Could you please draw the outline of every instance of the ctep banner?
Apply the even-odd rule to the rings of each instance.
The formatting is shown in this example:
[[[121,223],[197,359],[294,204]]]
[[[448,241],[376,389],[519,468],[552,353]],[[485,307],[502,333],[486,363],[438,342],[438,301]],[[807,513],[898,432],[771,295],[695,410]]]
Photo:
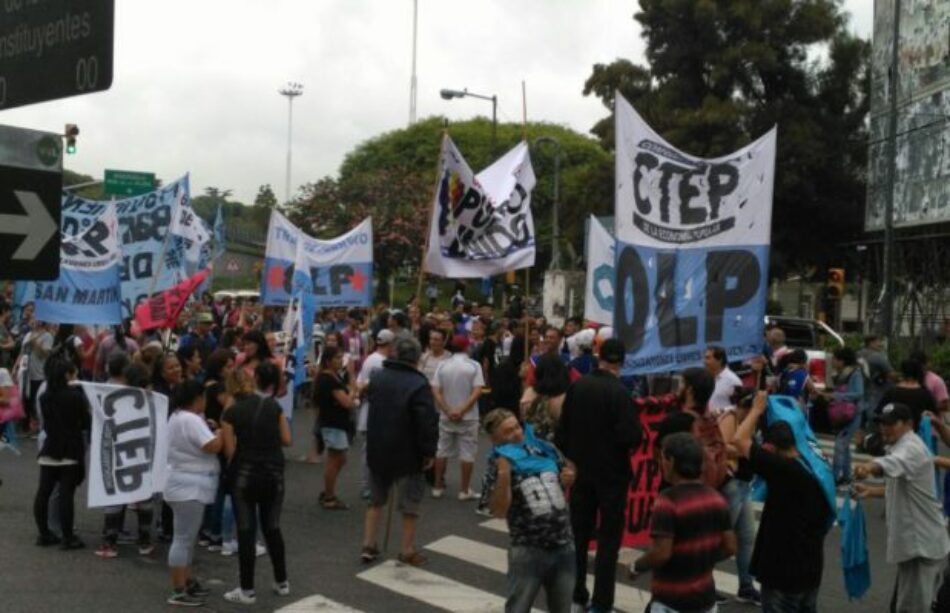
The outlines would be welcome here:
[[[71,323],[91,325],[109,325],[121,323],[122,311],[120,287],[120,268],[121,256],[118,238],[118,227],[114,209],[109,209],[86,228],[82,233],[62,238],[60,250],[61,262],[60,275],[57,280],[48,282],[38,281],[32,284],[33,292],[30,298],[35,302],[35,315],[38,320],[53,323]]]
[[[167,444],[166,429],[169,399],[164,395],[139,388],[110,384],[83,382],[82,387],[91,407],[92,415],[88,488],[88,504],[90,508],[127,504],[149,500],[153,494],[161,492],[164,488],[167,458]]]
[[[776,143],[776,128],[736,153],[714,159],[697,158],[676,149],[651,129],[619,93],[616,97],[616,237],[614,331],[628,349],[623,374],[642,374],[673,371],[701,365],[705,347],[713,345],[723,346],[730,361],[745,359],[759,353],[763,341]]]
[[[536,182],[527,143],[521,142],[487,168],[475,175],[447,134],[443,138],[435,196],[429,230],[428,248],[424,262],[426,272],[449,278],[481,278],[535,265],[535,233],[530,204],[530,194]]]
[[[614,301],[614,280],[615,240],[595,216],[591,215],[588,226],[586,283],[585,288],[585,303],[584,316],[586,320],[606,325],[613,325]]]
[[[270,219],[261,288],[261,301],[267,305],[288,305],[296,284],[303,282],[307,286],[300,288],[315,295],[316,308],[370,306],[372,301],[373,239],[372,219],[368,218],[347,233],[329,240],[316,239],[305,234],[280,213],[273,211]],[[294,275],[298,262],[306,266],[306,272]]]

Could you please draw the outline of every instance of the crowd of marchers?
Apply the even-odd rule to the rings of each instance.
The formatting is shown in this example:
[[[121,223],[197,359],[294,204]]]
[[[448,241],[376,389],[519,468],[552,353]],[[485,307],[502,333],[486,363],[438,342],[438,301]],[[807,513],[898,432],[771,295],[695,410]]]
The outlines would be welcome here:
[[[196,549],[238,557],[238,585],[222,595],[232,603],[255,604],[255,558],[266,554],[272,563],[274,593],[291,593],[280,519],[284,497],[285,450],[291,443],[288,409],[315,408],[310,450],[299,461],[323,465],[322,510],[347,513],[358,502],[341,498],[336,484],[352,458],[366,512],[359,559],[371,565],[381,557],[378,537],[384,506],[393,505],[402,520],[398,564],[421,567],[429,562],[414,542],[422,510],[441,504],[472,504],[476,513],[506,518],[510,535],[505,610],[530,611],[542,591],[549,611],[612,611],[617,580],[650,590],[649,612],[714,611],[728,597],[716,589],[713,568],[734,556],[740,583],[734,599],[769,612],[816,611],[824,565],[824,543],[838,511],[802,458],[802,430],[819,410],[837,434],[830,465],[840,491],[886,498],[887,562],[898,567],[892,610],[926,612],[938,598],[950,549],[938,475],[950,462],[934,453],[937,437],[950,445],[946,386],[918,353],[894,371],[874,336],[859,353],[843,347],[834,353],[833,376],[824,389],[810,381],[804,352],[787,348],[780,328],[767,331],[762,354],[744,364],[751,374],[743,384],[718,346],[705,350],[705,366],[675,373],[675,394],[650,396],[652,380],[624,374],[625,346],[609,329],[574,318],[557,327],[532,314],[518,297],[502,308],[468,301],[459,290],[445,310],[432,295],[426,304],[321,311],[306,385],[296,390],[285,368],[282,309],[206,295],[185,312],[175,330],[139,332],[132,321],[108,329],[35,321],[30,303],[13,312],[10,301],[0,301],[0,417],[5,445],[37,439],[36,545],[72,550],[86,546],[73,529],[75,491],[85,478],[90,409],[78,382],[99,381],[156,391],[169,397],[167,482],[161,495],[102,511],[102,536],[93,553],[104,560],[132,554],[151,556],[162,546],[170,571],[169,606],[201,606],[212,594],[191,571]],[[632,479],[631,456],[645,439],[639,413],[649,406],[664,411],[653,445],[662,476],[649,524],[650,545],[618,580],[618,564]],[[772,395],[791,397],[802,419],[768,420]],[[752,513],[752,483],[764,482],[764,507],[757,527]],[[474,474],[482,431],[492,440],[483,473]],[[875,457],[852,467],[853,440]],[[588,574],[590,543],[596,542],[592,584]]]

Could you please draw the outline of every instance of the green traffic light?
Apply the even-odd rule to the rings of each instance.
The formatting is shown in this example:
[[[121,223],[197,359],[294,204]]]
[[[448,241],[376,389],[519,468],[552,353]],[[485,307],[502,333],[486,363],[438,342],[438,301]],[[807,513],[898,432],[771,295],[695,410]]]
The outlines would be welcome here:
[[[70,155],[75,154],[77,150],[76,145],[73,143],[67,145],[66,149],[66,153]]]

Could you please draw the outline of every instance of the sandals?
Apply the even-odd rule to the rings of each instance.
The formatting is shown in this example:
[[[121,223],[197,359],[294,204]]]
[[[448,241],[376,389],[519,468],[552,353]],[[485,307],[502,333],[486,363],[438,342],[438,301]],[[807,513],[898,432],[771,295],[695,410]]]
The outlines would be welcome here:
[[[326,510],[348,510],[349,507],[343,502],[334,496],[325,496],[325,494],[320,503],[321,507]]]

